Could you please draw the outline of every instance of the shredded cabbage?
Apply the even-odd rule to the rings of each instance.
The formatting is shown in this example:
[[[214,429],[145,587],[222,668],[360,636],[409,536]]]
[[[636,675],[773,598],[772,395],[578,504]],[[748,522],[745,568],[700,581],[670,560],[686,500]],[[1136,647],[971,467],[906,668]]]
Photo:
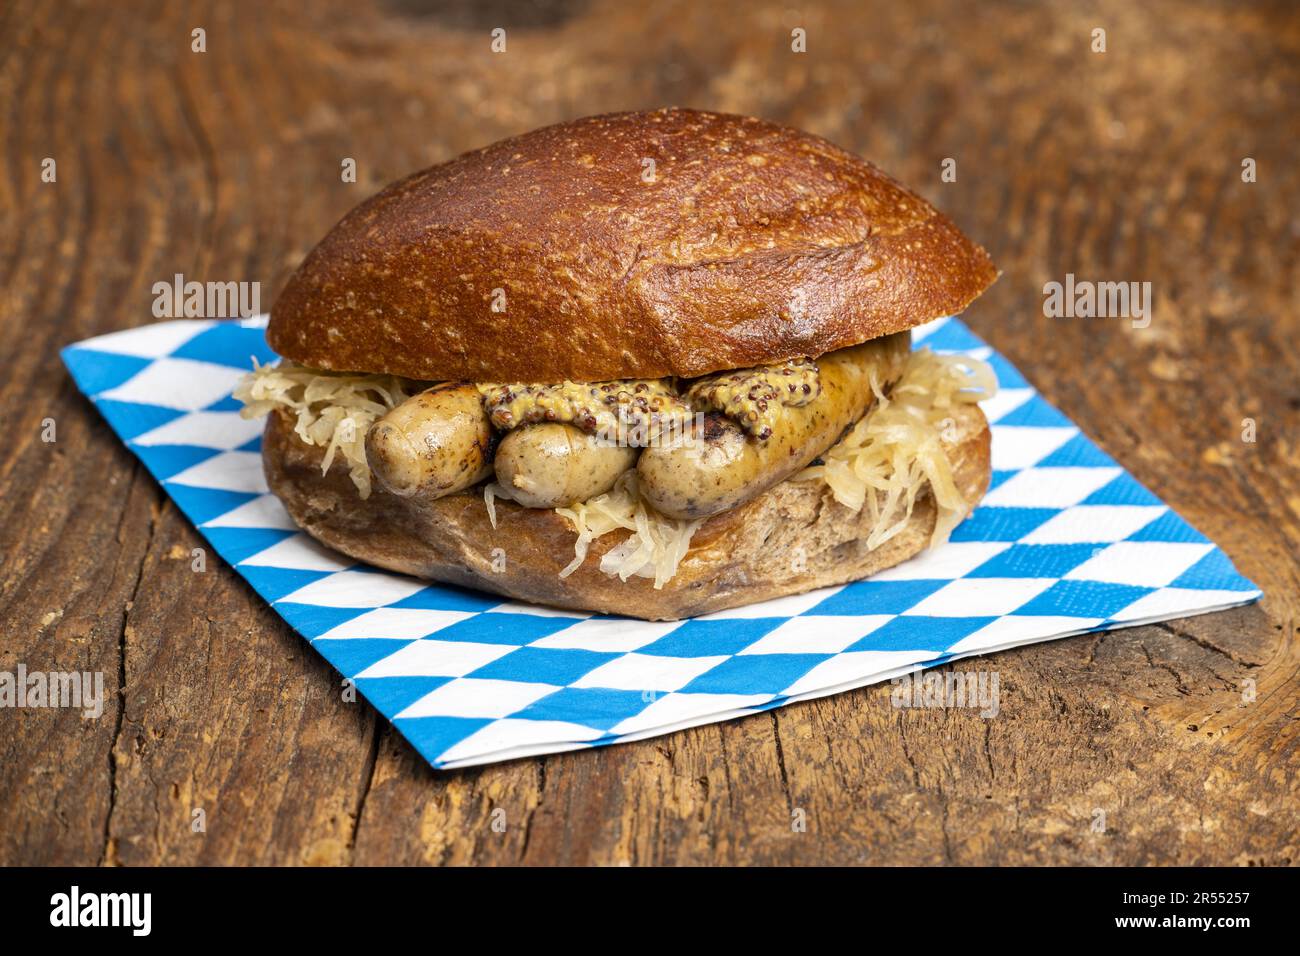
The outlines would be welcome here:
[[[963,356],[940,356],[924,349],[911,353],[903,375],[887,396],[873,375],[871,384],[879,404],[821,457],[823,463],[805,469],[791,480],[824,480],[836,500],[855,511],[868,507],[874,521],[866,546],[874,550],[904,529],[919,496],[929,487],[939,512],[930,547],[944,542],[969,509],[954,482],[945,444],[951,444],[952,411],[960,404],[982,401],[996,393],[996,375],[985,362]],[[285,360],[278,365],[258,366],[238,383],[233,396],[245,404],[241,416],[254,419],[281,407],[295,414],[295,432],[306,444],[326,448],[321,473],[328,471],[336,453],[342,454],[362,499],[370,496],[372,478],[365,456],[365,432],[374,421],[430,384],[388,375],[358,375],[317,370]],[[673,578],[703,520],[668,519],[640,498],[636,469],[628,469],[607,493],[555,511],[573,524],[576,534],[573,559],[559,574],[567,578],[585,562],[592,541],[620,528],[633,533],[601,558],[600,571],[625,581],[632,576],[653,578],[657,590]],[[493,528],[497,525],[495,498],[511,499],[510,491],[494,481],[483,485],[484,502]]]
[[[658,513],[641,498],[637,483],[637,472],[633,467],[622,474],[610,490],[587,501],[554,510],[572,523],[577,534],[574,547],[574,559],[558,574],[562,578],[568,577],[584,563],[593,540],[621,528],[633,533],[601,558],[600,571],[625,581],[632,576],[654,578],[654,589],[661,589],[675,574],[680,563],[689,549],[691,538],[704,519],[690,520],[668,518]],[[495,497],[511,499],[510,491],[493,481],[484,487],[484,500],[492,526],[496,527]]]
[[[873,550],[904,530],[919,496],[930,487],[939,512],[930,547],[946,541],[952,529],[965,517],[968,506],[955,485],[945,445],[954,442],[952,413],[956,405],[982,401],[996,394],[996,373],[984,362],[964,356],[939,356],[925,349],[910,354],[904,373],[887,396],[874,375],[871,384],[879,404],[821,457],[824,463],[803,470],[791,480],[824,480],[837,501],[856,511],[868,506],[874,522],[866,543]],[[634,533],[602,557],[600,569],[625,581],[632,576],[653,577],[658,590],[673,577],[703,519],[692,521],[669,519],[645,503],[639,493],[635,468],[624,473],[609,492],[555,512],[570,520],[577,534],[574,558],[559,575],[566,578],[584,563],[593,540],[621,528]],[[494,481],[484,487],[484,500],[492,525],[496,527],[495,498],[511,499],[510,491]]]
[[[821,456],[824,463],[804,469],[793,480],[824,479],[837,501],[857,512],[868,506],[874,522],[866,543],[869,549],[877,548],[904,529],[922,492],[929,486],[939,513],[929,546],[942,544],[969,509],[954,482],[945,444],[954,442],[952,412],[957,405],[987,400],[997,391],[996,373],[985,362],[964,356],[939,356],[924,348],[912,353],[902,376],[886,398],[873,380],[879,404],[842,439]]]
[[[629,469],[618,480],[610,491],[572,507],[556,509],[557,513],[569,519],[579,534],[575,544],[575,558],[560,574],[565,577],[574,572],[584,561],[591,541],[620,527],[634,532],[601,558],[600,571],[626,581],[630,576],[653,577],[655,589],[661,589],[675,574],[689,547],[691,538],[704,520],[670,519],[658,513],[643,500],[639,492],[636,469]]]
[[[327,472],[337,452],[342,454],[348,466],[350,477],[364,500],[371,492],[371,473],[366,460],[364,442],[367,429],[376,419],[428,385],[387,374],[360,375],[317,370],[285,360],[278,365],[258,365],[238,383],[232,395],[245,404],[240,416],[254,419],[281,407],[296,414],[295,432],[305,443],[326,449],[322,462],[322,474]]]

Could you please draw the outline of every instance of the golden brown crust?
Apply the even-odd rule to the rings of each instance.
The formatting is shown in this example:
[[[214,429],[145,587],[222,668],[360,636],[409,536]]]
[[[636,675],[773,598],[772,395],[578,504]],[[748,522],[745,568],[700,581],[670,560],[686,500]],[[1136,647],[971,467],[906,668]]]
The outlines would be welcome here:
[[[392,496],[378,489],[363,502],[338,461],[322,476],[322,450],[301,442],[284,412],[270,416],[263,442],[264,467],[270,487],[302,528],[328,546],[380,567],[429,579],[495,592],[521,601],[660,620],[674,620],[864,578],[913,557],[928,545],[936,514],[930,496],[922,496],[906,529],[873,552],[863,542],[872,524],[866,508],[859,515],[835,502],[822,481],[786,481],[749,502],[704,522],[673,579],[656,591],[650,579],[635,577],[625,582],[599,571],[600,557],[627,537],[620,531],[595,540],[585,563],[567,579],[557,575],[573,557],[574,531],[555,511],[529,509],[497,500],[498,525],[493,529],[478,488],[430,501]],[[972,506],[983,496],[990,478],[989,428],[977,405],[964,405],[956,415],[958,437],[951,453],[957,487]]]
[[[988,255],[934,208],[865,161],[815,136],[752,118],[670,109],[589,117],[505,140],[395,182],[348,214],[307,257],[274,305],[267,337],[275,351],[306,365],[344,371],[384,372],[427,380],[559,382],[698,375],[824,353],[961,311],[997,277]],[[504,293],[505,312],[493,312],[494,289]]]

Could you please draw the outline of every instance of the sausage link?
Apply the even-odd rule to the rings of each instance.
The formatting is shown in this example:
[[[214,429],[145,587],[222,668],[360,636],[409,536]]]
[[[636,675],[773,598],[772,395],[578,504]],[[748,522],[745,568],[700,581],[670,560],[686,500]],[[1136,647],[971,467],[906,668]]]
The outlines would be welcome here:
[[[634,465],[640,450],[602,441],[569,424],[541,423],[516,428],[502,439],[496,453],[495,470],[498,481],[518,503],[530,508],[556,508],[583,501],[609,490],[621,474]]]
[[[493,432],[475,386],[450,383],[436,386],[401,403],[371,425],[366,434],[367,461],[375,477],[385,490],[402,497],[420,495],[435,499],[466,488],[490,475]]]
[[[846,428],[861,418],[876,400],[871,385],[873,371],[881,388],[899,377],[908,354],[909,333],[899,333],[824,355],[818,361],[823,393],[808,405],[782,408],[782,415],[767,440],[749,439],[737,423],[716,413],[706,414],[702,423],[662,444],[645,449],[637,465],[641,494],[661,513],[671,518],[692,519],[707,517],[730,509],[753,498],[802,469],[838,440]]]

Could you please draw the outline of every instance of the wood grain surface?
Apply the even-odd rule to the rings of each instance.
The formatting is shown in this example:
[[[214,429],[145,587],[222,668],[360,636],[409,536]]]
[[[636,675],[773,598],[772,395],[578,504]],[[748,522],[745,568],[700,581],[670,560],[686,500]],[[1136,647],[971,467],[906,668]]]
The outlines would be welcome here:
[[[8,3],[0,7],[0,314],[6,373],[0,380],[0,669],[103,671],[110,700],[98,721],[69,710],[0,710],[0,864],[697,863],[1138,863],[1293,864],[1300,860],[1300,632],[1300,317],[1300,16],[1293,4],[1133,3],[654,3],[341,0],[320,3]],[[367,704],[342,702],[339,676],[219,561],[195,574],[188,555],[202,540],[68,380],[56,352],[71,341],[152,321],[152,283],[172,278],[261,281],[265,308],[306,251],[348,209],[392,178],[496,139],[570,116],[669,103],[748,113],[808,128],[868,157],[923,193],[989,249],[1004,274],[966,318],[1125,467],[1217,542],[1266,593],[1263,603],[1219,614],[1055,642],[952,666],[999,672],[1002,709],[992,720],[961,710],[895,710],[886,685],[638,743],[454,772],[434,773]],[[1157,302],[1149,329],[1121,320],[1043,318],[1042,284],[1070,273],[1086,279],[1151,281]],[[492,28],[507,29],[507,52],[490,52]],[[359,181],[341,182],[340,163],[354,157]],[[807,30],[807,53],[791,52],[793,28]],[[44,158],[57,160],[57,182],[41,182]],[[193,28],[206,30],[206,53],[191,52]],[[1093,29],[1106,29],[1106,53],[1091,51]],[[956,159],[957,181],[940,180],[943,159]],[[1257,161],[1257,182],[1241,181],[1245,157]],[[1241,441],[1244,418],[1257,422],[1257,442]],[[43,420],[55,420],[57,442],[41,441]]]

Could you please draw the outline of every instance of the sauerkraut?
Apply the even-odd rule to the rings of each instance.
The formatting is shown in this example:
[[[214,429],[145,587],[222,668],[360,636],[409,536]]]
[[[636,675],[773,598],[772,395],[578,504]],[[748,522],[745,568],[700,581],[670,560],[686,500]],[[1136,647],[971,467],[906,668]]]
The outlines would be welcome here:
[[[912,353],[902,376],[886,396],[877,381],[871,381],[879,403],[821,458],[821,463],[805,469],[790,480],[824,480],[837,501],[857,512],[868,507],[874,521],[866,545],[874,550],[903,530],[918,499],[929,488],[939,511],[930,547],[942,543],[966,514],[967,506],[954,482],[945,444],[952,444],[953,410],[960,404],[982,401],[996,393],[996,375],[985,362],[963,356],[941,356],[924,349]],[[372,476],[365,457],[364,437],[371,423],[430,384],[388,375],[356,375],[311,369],[285,360],[278,365],[259,366],[240,381],[233,396],[246,404],[241,414],[251,419],[281,408],[294,413],[296,434],[307,444],[325,448],[321,473],[327,472],[337,453],[342,455],[362,499],[370,496]],[[601,558],[600,571],[625,581],[632,576],[653,578],[656,590],[673,578],[703,520],[670,519],[658,513],[640,497],[635,469],[629,469],[606,494],[555,511],[574,525],[574,558],[559,574],[567,578],[584,563],[593,540],[621,528],[632,533]],[[495,498],[511,499],[510,491],[494,481],[483,486],[484,502],[492,525],[496,528]]]
[[[367,429],[378,418],[428,385],[384,374],[360,375],[322,371],[284,360],[279,365],[259,365],[238,383],[232,395],[246,405],[240,414],[245,418],[260,417],[282,407],[295,416],[295,432],[306,444],[326,448],[322,463],[322,474],[328,471],[337,452],[342,455],[361,498],[367,498],[371,490],[371,473],[366,460],[364,442]]]
[[[628,469],[610,490],[587,501],[556,509],[556,513],[571,521],[577,535],[574,547],[574,559],[558,574],[562,578],[568,577],[584,563],[593,540],[618,529],[632,531],[631,535],[601,558],[600,571],[624,581],[633,576],[653,578],[655,589],[661,589],[676,574],[677,568],[689,549],[691,538],[704,519],[690,520],[668,518],[658,513],[643,500],[639,492],[636,469]],[[510,498],[508,490],[494,481],[484,488],[485,503],[492,526],[496,527],[495,497]]]
[[[911,353],[901,378],[886,396],[878,381],[871,381],[878,400],[876,407],[820,458],[824,463],[804,469],[790,480],[824,480],[838,502],[856,511],[868,506],[874,522],[866,544],[874,550],[904,529],[920,496],[929,487],[939,511],[930,547],[943,543],[967,513],[967,504],[955,485],[945,444],[952,444],[953,413],[957,405],[982,401],[996,394],[996,375],[985,362],[963,356],[939,356],[925,349]],[[670,520],[646,504],[639,494],[636,469],[629,469],[608,492],[556,512],[570,521],[577,535],[574,558],[559,575],[566,578],[584,563],[593,540],[621,528],[633,533],[601,558],[600,570],[625,580],[632,576],[653,577],[656,590],[673,578],[695,532],[705,520]],[[491,522],[496,527],[495,498],[511,498],[508,490],[495,482],[484,487],[484,498]]]
[[[969,507],[955,485],[945,445],[955,441],[953,412],[957,405],[982,401],[993,396],[997,388],[996,374],[985,362],[961,355],[941,356],[923,348],[912,353],[902,376],[886,397],[873,381],[879,404],[820,458],[825,463],[806,468],[791,480],[824,480],[836,501],[855,511],[868,507],[874,522],[866,543],[869,549],[875,549],[905,529],[918,497],[929,487],[939,512],[929,546],[941,545],[965,516]]]

